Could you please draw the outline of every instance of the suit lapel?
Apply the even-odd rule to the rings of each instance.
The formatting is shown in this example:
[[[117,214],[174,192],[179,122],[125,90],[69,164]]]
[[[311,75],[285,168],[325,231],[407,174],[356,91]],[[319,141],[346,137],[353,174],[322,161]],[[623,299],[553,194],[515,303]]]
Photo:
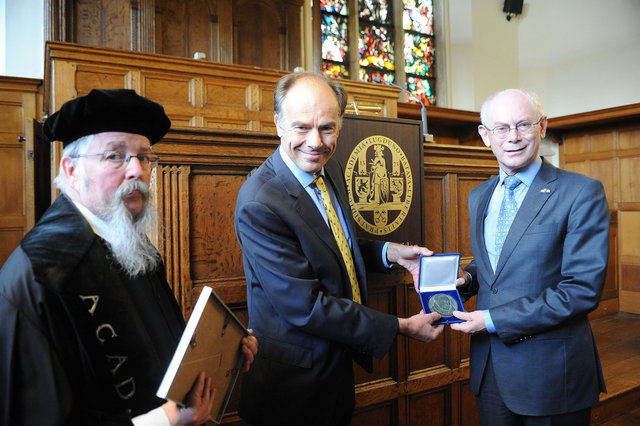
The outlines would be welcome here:
[[[556,181],[557,173],[555,168],[544,160],[541,168],[531,185],[524,200],[523,201],[510,228],[502,249],[501,255],[498,261],[494,281],[498,276],[510,258],[515,248],[523,237],[525,232],[549,198],[554,192],[556,188]]]
[[[281,158],[280,153],[276,151],[272,156],[274,170],[291,198],[293,207],[308,226],[309,230],[317,235],[317,237],[327,245],[339,258],[342,262],[342,257],[332,232],[325,221],[312,199]]]
[[[480,261],[477,262],[478,266],[483,268],[483,271],[479,271],[483,276],[490,277],[494,275],[486,248],[486,243],[484,237],[484,229],[485,213],[487,210],[492,195],[499,180],[499,175],[491,179],[485,191],[479,195],[479,199],[477,205],[478,210],[475,215],[476,220],[475,227],[476,246],[483,248],[480,252]]]

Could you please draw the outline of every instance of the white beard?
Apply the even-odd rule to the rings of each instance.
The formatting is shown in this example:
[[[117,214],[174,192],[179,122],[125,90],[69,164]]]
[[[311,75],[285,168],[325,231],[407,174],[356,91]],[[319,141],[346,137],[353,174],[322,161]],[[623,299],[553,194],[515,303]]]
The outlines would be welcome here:
[[[127,181],[120,186],[111,200],[107,200],[98,210],[99,216],[108,223],[109,234],[104,236],[111,249],[113,257],[127,274],[132,277],[154,270],[160,264],[160,255],[145,233],[157,224],[157,216],[155,210],[148,204],[149,194],[148,186],[140,181]],[[137,189],[143,196],[143,210],[135,216],[125,207],[124,197]]]

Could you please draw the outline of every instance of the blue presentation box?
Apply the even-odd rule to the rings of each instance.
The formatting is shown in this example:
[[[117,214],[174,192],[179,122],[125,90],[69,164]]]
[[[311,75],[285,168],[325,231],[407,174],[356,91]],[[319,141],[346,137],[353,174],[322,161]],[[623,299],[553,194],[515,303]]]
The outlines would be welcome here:
[[[455,286],[455,282],[458,276],[460,257],[460,253],[444,253],[431,256],[420,256],[419,283],[419,294],[422,306],[425,313],[437,312],[443,317],[433,324],[443,324],[461,322],[465,322],[452,315],[453,310],[464,311],[464,308],[459,293]]]

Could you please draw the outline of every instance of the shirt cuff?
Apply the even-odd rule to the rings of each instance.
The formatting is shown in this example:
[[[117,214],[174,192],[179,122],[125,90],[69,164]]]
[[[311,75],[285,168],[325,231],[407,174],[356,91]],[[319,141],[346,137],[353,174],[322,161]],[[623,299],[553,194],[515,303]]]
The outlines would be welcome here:
[[[382,260],[383,264],[386,268],[390,268],[394,265],[393,264],[389,264],[387,258],[387,252],[388,246],[392,243],[390,242],[386,242],[383,247],[382,252]]]
[[[496,333],[496,329],[489,312],[489,310],[482,310],[483,314],[486,328],[489,333]]]
[[[170,426],[169,420],[162,406],[161,406],[144,414],[135,417],[131,420],[135,426]]]

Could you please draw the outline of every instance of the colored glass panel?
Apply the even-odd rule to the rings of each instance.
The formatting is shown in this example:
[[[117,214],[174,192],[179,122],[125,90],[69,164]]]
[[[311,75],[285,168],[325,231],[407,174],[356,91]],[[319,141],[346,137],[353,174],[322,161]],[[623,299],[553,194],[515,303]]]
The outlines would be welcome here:
[[[433,41],[431,37],[405,32],[404,39],[404,48],[405,70],[406,74],[414,74],[422,76],[433,77],[433,68],[434,54]]]
[[[330,14],[323,14],[322,15],[321,27],[322,41],[322,59],[327,60],[341,62],[347,61],[347,53],[348,49],[347,36],[347,18],[342,17]]]
[[[403,0],[404,5],[403,12],[403,26],[404,30],[413,31],[428,35],[433,35],[433,4],[432,0]]]
[[[422,78],[411,76],[407,76],[406,84],[408,90],[416,96],[420,98],[425,105],[435,105],[436,100],[434,91],[432,90],[432,86],[433,80],[431,79]],[[406,95],[406,101],[412,103],[419,103],[414,100],[408,95]]]
[[[379,68],[389,70],[395,70],[394,59],[393,46],[389,32],[391,31],[386,27],[373,25],[360,25],[359,53],[359,62],[361,66]]]
[[[320,10],[324,12],[329,12],[338,13],[344,16],[348,16],[347,0],[320,0]],[[314,1],[311,1],[312,6]]]
[[[367,82],[375,82],[374,78],[377,77],[388,83],[393,83],[395,80],[395,75],[392,73],[387,73],[376,71],[378,70],[373,70],[365,68],[359,68],[359,77],[360,81]]]
[[[358,0],[359,14],[360,19],[386,24],[392,24],[391,4],[391,0]]]
[[[338,78],[348,78],[349,76],[348,70],[344,66],[340,64],[325,61],[323,64],[323,73],[329,77]]]

